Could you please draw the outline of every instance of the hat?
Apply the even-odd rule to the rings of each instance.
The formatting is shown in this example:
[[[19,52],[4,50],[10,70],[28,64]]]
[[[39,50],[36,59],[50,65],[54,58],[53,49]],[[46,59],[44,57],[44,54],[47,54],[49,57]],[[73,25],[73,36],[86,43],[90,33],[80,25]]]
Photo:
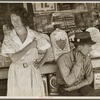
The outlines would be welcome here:
[[[83,32],[75,33],[75,37],[73,41],[70,41],[73,43],[77,45],[88,44],[92,45],[96,43],[97,42],[95,42],[91,39],[90,32],[85,31]]]

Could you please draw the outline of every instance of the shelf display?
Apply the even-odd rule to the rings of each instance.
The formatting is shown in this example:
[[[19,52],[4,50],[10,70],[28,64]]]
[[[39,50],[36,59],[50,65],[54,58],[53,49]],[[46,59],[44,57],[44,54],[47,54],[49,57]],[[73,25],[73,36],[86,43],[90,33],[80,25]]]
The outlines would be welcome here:
[[[75,16],[75,22],[77,27],[80,27],[85,26],[84,20],[83,19],[81,13],[77,13],[73,16]]]
[[[86,27],[90,27],[92,24],[92,22],[90,21],[92,17],[90,12],[81,12],[81,16],[83,20],[84,24]]]
[[[47,24],[47,20],[46,16],[42,16],[44,15],[40,16],[35,16],[34,19],[34,25],[36,30],[37,28],[37,31],[42,32],[43,32],[43,27],[44,29],[45,24]]]
[[[87,9],[84,3],[57,3],[57,11],[72,10],[80,10],[81,11],[82,10],[83,11]]]
[[[59,24],[60,25],[59,29],[60,28],[64,30],[69,29],[67,28],[77,27],[75,26],[74,15],[71,13],[53,13],[52,16],[52,24],[54,25]]]
[[[66,31],[72,28],[86,26],[88,25],[88,21],[87,17],[88,18],[87,16],[89,15],[87,12],[87,8],[85,4],[83,3],[38,3],[40,4],[36,3],[34,4],[33,5],[34,16],[35,14],[34,19],[34,26],[36,30],[47,34],[49,33],[50,34],[53,30],[53,25],[60,24],[59,28]],[[52,10],[53,8],[54,10],[54,11]]]
[[[36,30],[43,33],[50,33],[53,29],[53,25],[51,23],[51,17],[52,17],[51,13],[46,13],[48,14],[36,14],[34,17],[34,24],[35,30]]]
[[[58,11],[67,10],[71,10],[75,9],[75,3],[57,3],[57,9]]]

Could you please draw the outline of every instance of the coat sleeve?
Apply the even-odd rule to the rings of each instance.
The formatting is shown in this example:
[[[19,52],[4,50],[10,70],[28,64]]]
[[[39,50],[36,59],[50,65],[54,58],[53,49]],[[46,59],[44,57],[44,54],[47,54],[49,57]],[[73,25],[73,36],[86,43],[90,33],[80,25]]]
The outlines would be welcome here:
[[[92,65],[91,60],[90,58],[87,58],[86,62],[87,60],[87,66],[85,68],[85,80],[81,82],[81,83],[77,85],[77,88],[80,88],[86,85],[90,85],[93,81],[93,69]]]
[[[62,77],[68,86],[70,86],[74,83],[75,83],[77,78],[79,75],[81,71],[81,66],[83,66],[83,64],[75,64],[72,66],[71,58],[70,57],[70,53],[66,53],[68,54],[65,54],[59,57],[57,61],[58,67]]]

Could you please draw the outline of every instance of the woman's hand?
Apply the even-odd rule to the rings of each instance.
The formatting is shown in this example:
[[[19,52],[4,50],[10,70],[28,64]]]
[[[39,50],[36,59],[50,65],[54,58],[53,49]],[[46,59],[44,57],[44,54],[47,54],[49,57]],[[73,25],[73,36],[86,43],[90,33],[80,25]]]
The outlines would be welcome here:
[[[34,66],[35,68],[39,68],[43,66],[42,65],[41,63],[35,63]]]

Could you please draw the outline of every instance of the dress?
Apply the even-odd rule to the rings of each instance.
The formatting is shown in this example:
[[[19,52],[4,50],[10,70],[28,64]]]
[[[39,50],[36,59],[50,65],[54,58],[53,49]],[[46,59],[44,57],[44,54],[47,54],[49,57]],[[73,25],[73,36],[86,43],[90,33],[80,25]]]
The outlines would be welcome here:
[[[37,48],[35,48],[33,50],[33,48],[28,51],[22,58],[15,63],[13,62],[11,63],[8,74],[8,79],[7,92],[7,96],[33,96],[38,97],[45,96],[43,81],[40,73],[39,68],[35,68],[34,65],[34,61],[35,63],[38,57],[38,50],[36,49],[44,50],[48,49],[50,46],[50,44],[45,40],[47,39],[45,39],[39,35],[34,34],[35,31],[32,30],[28,28],[27,29],[28,34],[26,40],[22,43],[19,38],[16,34],[15,30],[11,30],[13,31],[11,33],[6,35],[4,39],[4,41],[2,47],[2,54],[6,54],[6,55],[10,53],[15,53],[21,50],[27,45],[28,45],[35,37],[37,41]],[[25,68],[24,69],[23,64],[27,64],[29,66]]]

